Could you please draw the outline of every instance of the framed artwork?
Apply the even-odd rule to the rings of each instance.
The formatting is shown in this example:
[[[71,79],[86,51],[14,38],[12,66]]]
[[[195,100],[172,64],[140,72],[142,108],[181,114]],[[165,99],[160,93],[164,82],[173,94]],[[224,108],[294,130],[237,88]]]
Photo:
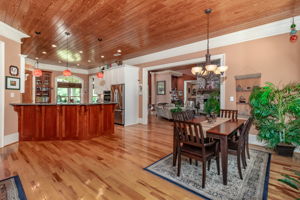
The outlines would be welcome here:
[[[9,68],[9,72],[11,76],[18,76],[19,74],[19,68],[16,66],[11,65]]]
[[[9,90],[20,90],[20,78],[13,77],[7,76],[6,77],[6,89]]]
[[[165,95],[166,93],[166,81],[157,81],[157,95]]]

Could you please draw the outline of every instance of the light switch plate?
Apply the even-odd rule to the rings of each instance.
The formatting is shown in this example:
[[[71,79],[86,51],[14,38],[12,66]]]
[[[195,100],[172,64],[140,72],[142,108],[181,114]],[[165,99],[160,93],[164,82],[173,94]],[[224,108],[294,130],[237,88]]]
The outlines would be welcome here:
[[[232,96],[230,96],[230,101],[233,102],[234,102],[234,97]]]
[[[13,93],[10,93],[10,97],[12,98],[15,97],[15,93],[11,92]]]

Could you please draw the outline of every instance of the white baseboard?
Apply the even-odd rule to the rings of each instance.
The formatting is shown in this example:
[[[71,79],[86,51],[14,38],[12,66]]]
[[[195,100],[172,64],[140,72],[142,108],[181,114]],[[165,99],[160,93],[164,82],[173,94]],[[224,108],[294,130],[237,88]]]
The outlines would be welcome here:
[[[138,122],[139,124],[143,124],[143,118],[138,118]]]
[[[4,136],[4,146],[7,146],[8,145],[19,141],[19,133],[17,133],[19,132],[7,135]]]
[[[249,134],[249,144],[252,144],[260,146],[266,146],[264,143],[257,140],[257,135],[251,134]],[[295,149],[295,153],[296,152],[300,153],[300,148],[299,147]]]

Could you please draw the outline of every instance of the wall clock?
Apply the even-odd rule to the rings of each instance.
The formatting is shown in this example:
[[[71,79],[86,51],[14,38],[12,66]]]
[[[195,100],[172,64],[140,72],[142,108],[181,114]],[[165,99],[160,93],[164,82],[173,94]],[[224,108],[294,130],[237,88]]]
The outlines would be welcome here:
[[[15,66],[11,65],[9,68],[9,72],[11,76],[18,76],[19,74],[19,70],[17,66]]]

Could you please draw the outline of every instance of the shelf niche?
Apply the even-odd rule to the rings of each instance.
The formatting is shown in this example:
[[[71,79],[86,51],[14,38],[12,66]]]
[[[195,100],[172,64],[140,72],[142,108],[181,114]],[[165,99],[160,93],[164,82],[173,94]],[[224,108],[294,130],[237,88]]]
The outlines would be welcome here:
[[[255,74],[251,74],[235,76],[236,84],[236,107],[240,116],[247,117],[249,117],[251,113],[250,114],[251,108],[249,102],[249,98],[254,87],[260,87],[261,81],[261,73],[257,73]]]

